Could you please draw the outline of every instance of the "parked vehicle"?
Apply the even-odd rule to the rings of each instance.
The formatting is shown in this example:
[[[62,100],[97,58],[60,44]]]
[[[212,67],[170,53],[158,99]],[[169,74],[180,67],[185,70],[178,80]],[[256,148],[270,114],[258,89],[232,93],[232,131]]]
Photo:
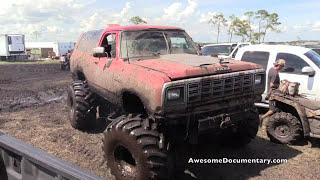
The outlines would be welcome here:
[[[311,49],[320,55],[320,47],[318,48],[313,48]]]
[[[320,55],[320,45],[305,45],[304,47],[312,49],[314,51]]]
[[[72,50],[74,47],[75,43],[73,42],[26,42],[26,48],[33,52],[41,58],[59,59],[59,57],[64,55],[68,53],[68,51]]]
[[[26,58],[27,57],[25,51],[25,36],[21,34],[3,34],[1,35],[0,36],[0,60],[21,60]]]
[[[296,82],[300,83],[300,93],[304,96],[311,100],[320,100],[320,55],[308,48],[301,47],[297,46],[281,45],[250,45],[240,49],[235,58],[236,60],[240,60],[245,61],[256,63],[262,65],[267,72],[273,65],[276,59],[282,59],[286,60],[286,65],[284,69],[279,73],[281,81],[285,79],[292,82]],[[264,107],[268,107],[267,102],[265,98],[267,90],[265,91],[262,98],[262,103],[257,103],[256,105]]]
[[[246,46],[246,45],[250,45],[250,43],[224,43],[220,44],[211,44],[203,46],[201,51],[203,56],[217,56],[220,58],[235,58],[235,56],[239,48]]]
[[[270,99],[275,100],[277,109],[280,111],[274,114],[268,119],[267,126],[267,134],[271,141],[279,143],[288,144],[294,144],[303,138],[307,137],[311,137],[320,138],[320,103],[318,102],[307,99],[300,96],[293,96],[288,94],[284,94],[278,91],[271,95]]]
[[[255,99],[261,96],[264,89],[265,74],[263,69],[258,65],[252,63],[226,60],[222,61],[216,58],[201,56],[195,44],[185,31],[179,28],[163,26],[113,26],[102,30],[90,31],[82,34],[72,54],[70,63],[72,75],[74,80],[68,91],[68,104],[70,108],[70,121],[72,126],[77,129],[86,130],[104,117],[108,118],[108,127],[104,133],[103,148],[108,165],[117,179],[167,179],[172,173],[172,164],[168,160],[172,153],[180,143],[189,143],[196,144],[202,137],[201,135],[210,134],[209,139],[202,139],[206,144],[210,144],[210,139],[215,138],[211,134],[220,134],[221,139],[227,144],[243,146],[251,141],[256,135],[259,124],[258,113],[254,105]]]

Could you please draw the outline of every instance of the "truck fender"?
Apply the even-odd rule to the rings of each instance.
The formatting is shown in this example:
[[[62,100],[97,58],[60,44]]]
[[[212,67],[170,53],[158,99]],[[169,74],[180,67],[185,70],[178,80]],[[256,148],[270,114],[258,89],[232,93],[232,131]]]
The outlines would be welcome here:
[[[133,89],[122,89],[119,93],[120,104],[123,104],[123,96],[125,93],[129,93],[134,95],[140,99],[148,114],[152,114],[153,110],[151,109],[150,104],[148,98],[147,98],[141,93],[140,93]]]
[[[302,107],[297,103],[295,102],[293,107],[294,107],[299,115],[303,129],[304,136],[309,136],[310,132],[311,132],[309,123],[305,110],[306,109]]]
[[[304,108],[300,106],[297,102],[293,102],[285,99],[283,98],[279,99],[277,98],[273,98],[277,101],[291,107],[295,110],[297,111],[298,115],[302,125],[303,131],[304,136],[309,136],[310,132],[310,127],[308,119]]]

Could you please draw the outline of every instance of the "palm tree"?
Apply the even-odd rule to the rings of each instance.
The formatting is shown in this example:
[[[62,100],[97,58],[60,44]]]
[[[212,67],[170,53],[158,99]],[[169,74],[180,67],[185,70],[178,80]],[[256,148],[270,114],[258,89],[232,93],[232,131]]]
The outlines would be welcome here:
[[[229,15],[228,30],[229,38],[229,42],[233,41],[232,40],[233,35],[235,31],[236,25],[236,21],[237,17],[235,15],[231,15],[230,17]]]
[[[217,43],[219,42],[219,38],[220,32],[222,26],[226,26],[226,23],[227,21],[222,13],[218,13],[214,15],[213,15],[209,21],[209,22],[207,23],[212,24],[215,26],[213,27],[217,27]]]

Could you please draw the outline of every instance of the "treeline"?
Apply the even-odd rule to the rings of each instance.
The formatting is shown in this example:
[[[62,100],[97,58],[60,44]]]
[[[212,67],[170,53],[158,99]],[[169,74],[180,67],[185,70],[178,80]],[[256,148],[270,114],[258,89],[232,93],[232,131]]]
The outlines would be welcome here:
[[[255,12],[253,11],[244,12],[243,16],[239,17],[232,15],[226,18],[223,13],[216,13],[210,17],[208,23],[214,26],[215,30],[217,33],[217,37],[216,41],[218,44],[219,40],[220,34],[224,32],[228,34],[228,42],[232,42],[233,36],[239,36],[243,42],[246,41],[254,43],[263,43],[268,32],[280,32],[279,26],[282,22],[279,22],[279,15],[276,13],[270,13],[266,10],[259,10]],[[129,19],[129,22],[133,24],[146,24],[147,22],[138,16],[134,16]]]
[[[268,32],[280,32],[279,27],[281,23],[279,21],[279,17],[277,13],[270,13],[265,10],[259,10],[255,12],[251,11],[245,12],[241,18],[234,15],[232,15],[227,18],[221,13],[217,13],[212,16],[208,22],[210,24],[212,24],[217,32],[217,44],[219,41],[219,37],[224,29],[228,35],[228,40],[230,43],[235,35],[241,37],[242,41],[248,41],[254,43],[263,43]]]

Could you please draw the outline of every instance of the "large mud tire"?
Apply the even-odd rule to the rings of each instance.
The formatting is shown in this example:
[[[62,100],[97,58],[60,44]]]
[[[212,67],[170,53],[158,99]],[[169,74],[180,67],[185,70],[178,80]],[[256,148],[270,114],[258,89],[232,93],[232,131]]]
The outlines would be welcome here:
[[[267,130],[267,134],[270,139],[270,141],[277,143],[286,144],[294,144],[298,142],[298,141],[302,139],[302,126],[298,118],[293,115],[290,113],[283,112],[279,112],[274,114],[269,118],[266,128]]]
[[[245,118],[238,123],[237,125],[236,132],[232,132],[232,131],[233,130],[229,129],[224,133],[223,132],[223,137],[221,138],[223,146],[224,145],[230,147],[239,148],[245,146],[251,142],[256,136],[259,128],[259,115],[257,111],[258,110],[251,110],[253,111],[246,112]]]
[[[104,134],[104,144],[103,149],[105,153],[105,158],[112,174],[116,177],[117,180],[132,180],[161,179],[168,179],[167,158],[167,154],[165,148],[162,148],[160,144],[160,134],[154,127],[154,123],[148,118],[142,118],[139,116],[133,116],[130,115],[126,116],[120,116],[110,124]]]
[[[70,108],[69,116],[69,120],[72,127],[76,129],[85,131],[87,130],[91,130],[94,126],[96,122],[96,106],[94,105],[95,101],[94,95],[89,89],[88,85],[86,81],[76,80],[75,82],[74,80],[68,90],[68,97],[67,101]]]

